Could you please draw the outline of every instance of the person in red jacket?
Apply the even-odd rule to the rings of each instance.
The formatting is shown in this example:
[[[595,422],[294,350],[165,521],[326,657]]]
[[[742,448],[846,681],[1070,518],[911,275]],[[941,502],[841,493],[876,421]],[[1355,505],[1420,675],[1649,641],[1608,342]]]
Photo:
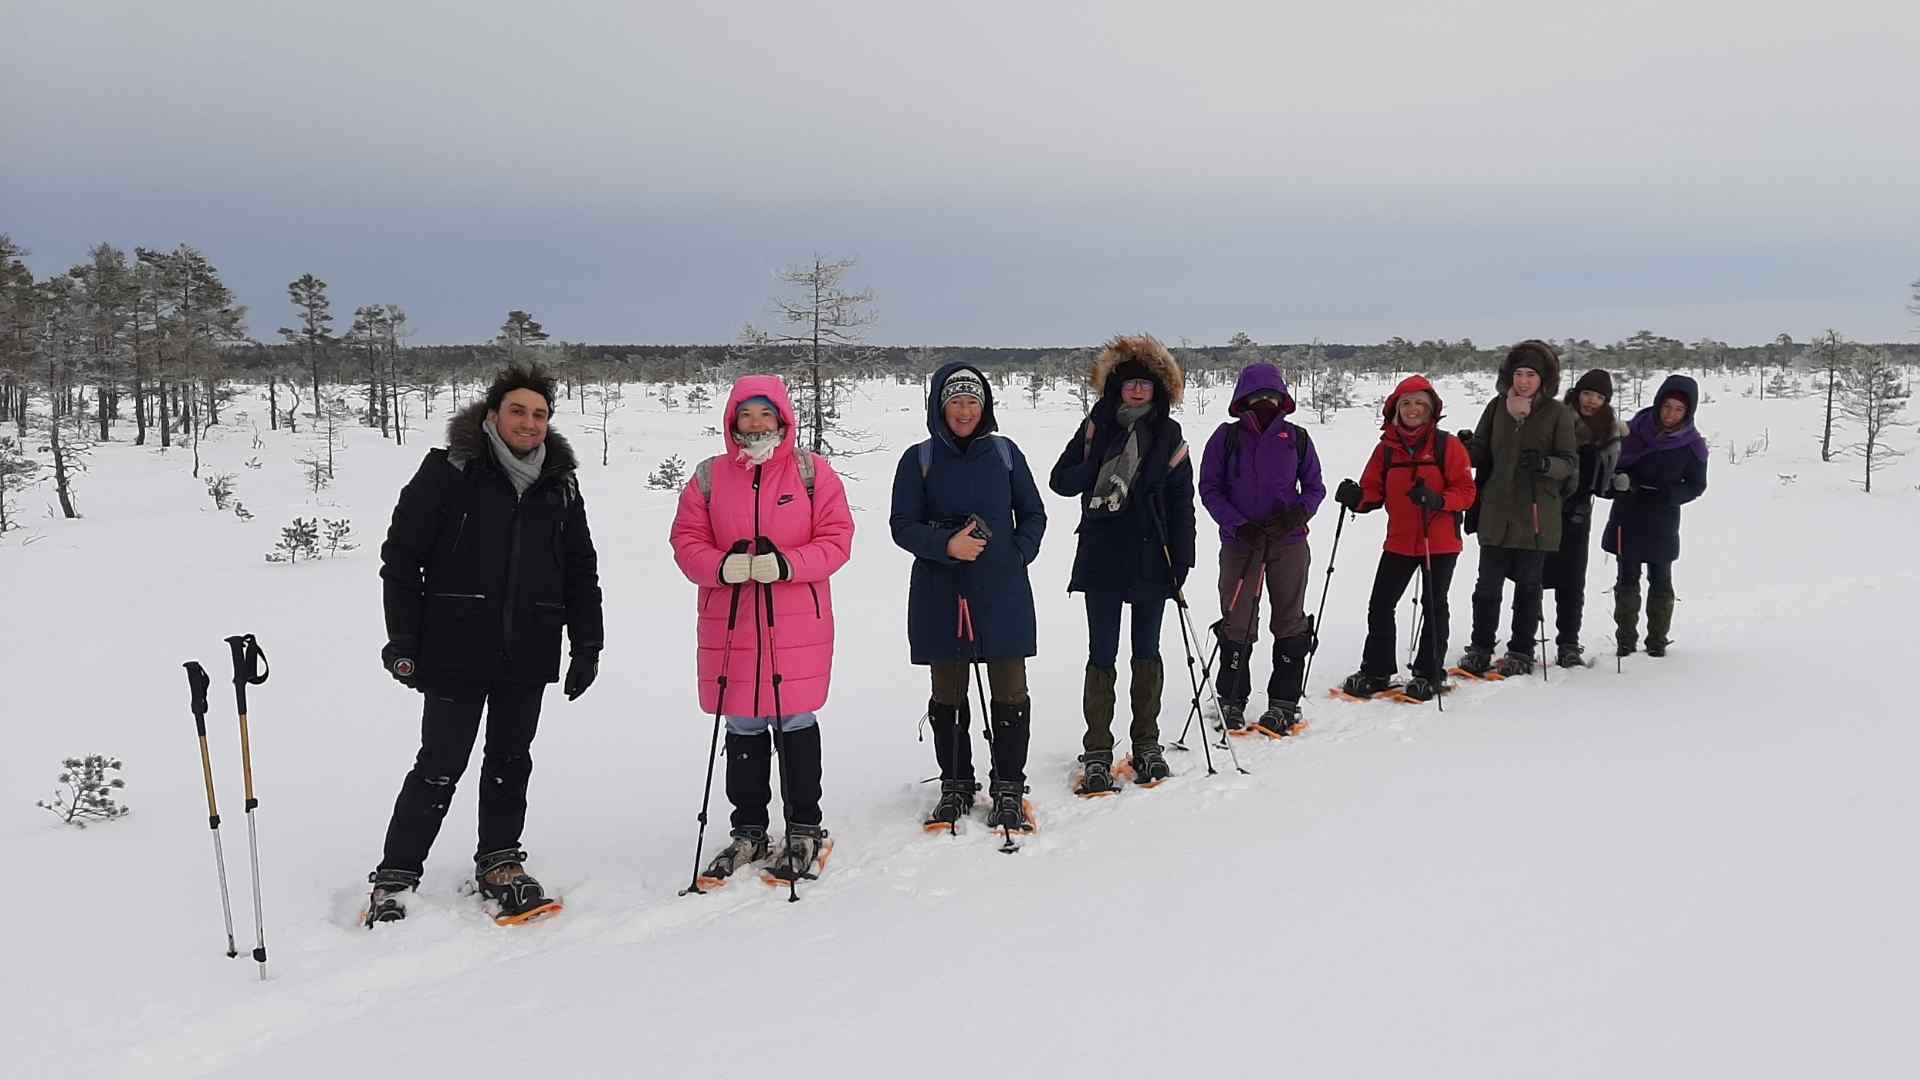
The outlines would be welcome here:
[[[1449,626],[1448,589],[1462,545],[1458,516],[1475,503],[1476,491],[1467,448],[1439,427],[1443,404],[1425,376],[1413,375],[1402,381],[1385,401],[1382,436],[1359,481],[1343,480],[1336,493],[1336,502],[1358,514],[1385,506],[1388,518],[1387,533],[1369,604],[1368,627],[1361,669],[1342,683],[1346,693],[1366,697],[1387,689],[1397,668],[1394,611],[1412,578],[1424,567],[1422,600],[1427,617],[1405,694],[1426,701],[1444,688],[1444,661]]]

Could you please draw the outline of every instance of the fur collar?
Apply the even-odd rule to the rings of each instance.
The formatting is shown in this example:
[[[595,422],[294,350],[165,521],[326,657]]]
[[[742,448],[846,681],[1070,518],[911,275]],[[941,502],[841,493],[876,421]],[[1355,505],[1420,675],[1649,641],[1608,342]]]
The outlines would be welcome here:
[[[485,399],[475,401],[452,416],[448,422],[446,435],[447,451],[450,462],[463,469],[474,460],[490,461],[493,454],[482,426],[488,410]],[[567,440],[557,431],[550,428],[546,440],[547,454],[542,470],[542,478],[576,470],[577,460]]]

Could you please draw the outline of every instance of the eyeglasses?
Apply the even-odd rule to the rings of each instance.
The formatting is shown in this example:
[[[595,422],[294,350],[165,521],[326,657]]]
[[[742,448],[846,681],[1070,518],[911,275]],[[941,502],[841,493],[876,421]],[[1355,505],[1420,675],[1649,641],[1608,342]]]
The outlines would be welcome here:
[[[1123,391],[1134,392],[1152,392],[1154,384],[1150,379],[1134,378],[1125,380],[1121,387]]]

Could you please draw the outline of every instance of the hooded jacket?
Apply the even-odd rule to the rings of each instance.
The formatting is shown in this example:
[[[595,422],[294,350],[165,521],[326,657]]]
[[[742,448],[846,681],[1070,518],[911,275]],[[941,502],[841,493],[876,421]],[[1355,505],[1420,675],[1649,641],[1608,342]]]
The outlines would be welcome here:
[[[1573,412],[1557,399],[1561,368],[1557,352],[1544,342],[1528,341],[1514,347],[1501,367],[1497,382],[1498,396],[1488,402],[1476,426],[1470,451],[1474,467],[1479,471],[1478,532],[1482,546],[1553,552],[1559,549],[1563,529],[1562,502],[1573,486],[1578,459]],[[1533,367],[1541,376],[1540,388],[1534,397],[1530,414],[1524,421],[1514,421],[1504,401],[1512,385],[1514,370],[1521,366]],[[1544,475],[1521,470],[1519,461],[1528,450],[1540,456],[1547,466]]]
[[[1653,405],[1635,414],[1622,445],[1620,469],[1632,482],[1629,492],[1602,492],[1614,502],[1602,536],[1602,548],[1625,562],[1652,563],[1679,559],[1681,507],[1699,497],[1706,490],[1709,447],[1694,425],[1699,390],[1693,378],[1675,374],[1664,381]],[[1679,431],[1669,434],[1661,432],[1658,419],[1659,403],[1674,396],[1686,403],[1685,419]]]
[[[1324,500],[1325,492],[1317,451],[1301,429],[1286,420],[1296,406],[1277,367],[1268,363],[1254,363],[1241,370],[1228,414],[1235,419],[1218,426],[1206,444],[1198,487],[1199,496],[1218,527],[1222,543],[1238,543],[1234,535],[1239,526],[1248,522],[1263,523],[1288,507],[1300,507],[1310,517]],[[1248,399],[1263,390],[1278,393],[1282,400],[1280,413],[1264,431],[1255,413],[1247,407]],[[1308,535],[1304,524],[1287,535],[1285,543],[1298,543]]]
[[[908,624],[911,661],[916,664],[1034,656],[1037,650],[1035,609],[1027,568],[1038,554],[1047,523],[1044,504],[1024,455],[1012,442],[997,434],[991,383],[973,366],[956,362],[943,366],[931,380],[927,401],[927,468],[923,476],[920,447],[907,447],[896,466],[889,523],[895,544],[914,555],[908,598]],[[940,405],[940,393],[950,375],[962,369],[972,372],[983,384],[982,416],[975,434],[962,443],[948,430]],[[947,555],[947,543],[971,514],[980,517],[992,534],[980,557],[969,564]],[[960,618],[959,599],[967,596],[973,638]]]
[[[576,459],[565,437],[549,429],[541,474],[523,495],[517,495],[481,426],[488,409],[478,400],[449,419],[446,448],[430,450],[398,499],[380,555],[387,639],[414,653],[418,686],[441,689],[558,681],[560,636],[564,624],[574,652],[601,649],[605,637],[595,551],[575,475]]]
[[[814,485],[810,498],[799,464],[794,410],[783,381],[771,375],[750,375],[737,380],[725,403],[721,425],[726,452],[712,461],[710,494],[691,478],[680,495],[670,537],[677,565],[697,589],[698,673],[701,710],[739,716],[776,716],[773,673],[781,678],[776,712],[788,716],[821,708],[828,700],[834,643],[834,618],[830,577],[850,559],[854,525],[843,483],[824,458],[814,457]],[[767,617],[768,589],[750,581],[737,587],[720,583],[720,565],[736,542],[765,536],[786,559],[792,577],[770,585],[771,626]],[[740,460],[734,420],[742,402],[762,396],[772,403],[784,430],[780,444],[761,466]],[[721,702],[718,676],[727,672],[726,700]]]
[[[1194,471],[1180,425],[1168,412],[1181,402],[1184,376],[1171,353],[1151,337],[1117,337],[1102,351],[1092,367],[1091,384],[1099,399],[1085,423],[1073,433],[1050,474],[1050,487],[1056,494],[1075,498],[1081,505],[1077,547],[1068,592],[1120,592],[1135,600],[1171,599],[1195,562]],[[1156,386],[1150,411],[1134,423],[1140,437],[1140,464],[1126,510],[1116,515],[1090,512],[1082,498],[1093,489],[1101,465],[1128,432],[1117,420],[1122,380],[1111,376],[1123,364],[1140,364]]]
[[[1382,435],[1359,481],[1364,496],[1356,512],[1365,513],[1385,505],[1388,521],[1384,550],[1395,555],[1414,557],[1456,554],[1463,549],[1458,516],[1472,506],[1476,497],[1469,452],[1457,437],[1441,434],[1442,403],[1427,378],[1414,374],[1401,381],[1384,403]],[[1396,421],[1396,408],[1402,396],[1425,392],[1433,402],[1432,414],[1424,432],[1409,441]],[[1443,496],[1445,506],[1441,512],[1429,512],[1413,502],[1409,494],[1417,480]],[[1444,459],[1436,453],[1436,446],[1443,446]],[[1426,525],[1423,544],[1422,522]]]

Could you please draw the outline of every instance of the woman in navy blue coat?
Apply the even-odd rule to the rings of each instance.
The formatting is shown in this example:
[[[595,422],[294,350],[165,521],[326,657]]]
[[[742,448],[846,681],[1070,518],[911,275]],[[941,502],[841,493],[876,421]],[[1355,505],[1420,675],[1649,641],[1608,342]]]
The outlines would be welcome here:
[[[969,664],[984,661],[991,688],[990,827],[1029,831],[1032,824],[1023,798],[1031,709],[1024,661],[1037,652],[1036,616],[1027,568],[1039,552],[1046,521],[1044,505],[1023,453],[996,430],[991,390],[980,370],[953,362],[934,374],[928,398],[928,439],[903,453],[894,478],[890,524],[895,543],[915,556],[908,599],[908,631],[912,662],[931,666],[931,699],[928,708],[942,780],[942,797],[925,823],[931,829],[953,829],[972,809],[977,786],[972,764],[967,688]]]
[[[1698,386],[1690,376],[1672,375],[1663,382],[1654,406],[1640,410],[1630,423],[1608,495],[1614,502],[1602,539],[1602,549],[1618,557],[1619,574],[1615,590],[1618,655],[1635,652],[1641,600],[1640,581],[1642,564],[1646,567],[1647,654],[1665,656],[1675,601],[1671,564],[1679,559],[1681,508],[1706,490],[1709,446],[1693,425],[1698,403]]]
[[[1068,591],[1084,593],[1089,629],[1089,653],[1083,687],[1084,737],[1079,795],[1111,792],[1118,657],[1123,606],[1132,606],[1130,763],[1137,782],[1151,784],[1171,775],[1159,739],[1158,721],[1165,682],[1159,641],[1166,602],[1176,596],[1195,560],[1194,471],[1180,425],[1168,413],[1183,397],[1184,375],[1171,353],[1151,336],[1114,337],[1095,361],[1090,380],[1099,399],[1084,425],[1075,431],[1050,474],[1051,489],[1080,503],[1078,542]]]

